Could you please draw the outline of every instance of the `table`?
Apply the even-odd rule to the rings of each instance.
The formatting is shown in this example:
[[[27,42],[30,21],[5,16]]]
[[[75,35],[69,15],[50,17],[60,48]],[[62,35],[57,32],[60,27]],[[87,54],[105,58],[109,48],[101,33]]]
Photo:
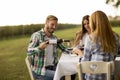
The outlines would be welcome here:
[[[54,80],[60,80],[61,77],[65,75],[71,75],[77,73],[76,70],[76,65],[79,61],[80,56],[79,58],[79,56],[74,56],[76,55],[62,53],[61,57],[57,66],[54,78]]]
[[[73,56],[70,54],[62,53],[61,57],[57,65],[57,66],[54,78],[53,80],[60,80],[61,77],[67,75],[71,75],[77,73],[76,69],[76,65],[79,61],[79,58],[81,57],[77,56]],[[115,60],[115,76],[116,74],[119,78],[120,80],[120,56],[116,58],[118,59]]]

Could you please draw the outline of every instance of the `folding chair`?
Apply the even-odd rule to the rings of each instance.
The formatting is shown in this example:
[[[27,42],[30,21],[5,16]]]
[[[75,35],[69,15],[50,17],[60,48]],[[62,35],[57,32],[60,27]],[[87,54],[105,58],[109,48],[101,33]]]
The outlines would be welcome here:
[[[77,69],[79,80],[83,80],[82,77],[83,79],[82,73],[86,73],[97,74],[106,73],[107,75],[107,79],[105,80],[110,80],[111,72],[115,71],[114,70],[114,62],[110,61],[112,62],[97,61],[83,61],[85,62],[81,62],[77,64]]]
[[[35,80],[32,73],[32,65],[29,60],[29,59],[28,55],[25,60],[27,66],[30,76],[31,80]]]

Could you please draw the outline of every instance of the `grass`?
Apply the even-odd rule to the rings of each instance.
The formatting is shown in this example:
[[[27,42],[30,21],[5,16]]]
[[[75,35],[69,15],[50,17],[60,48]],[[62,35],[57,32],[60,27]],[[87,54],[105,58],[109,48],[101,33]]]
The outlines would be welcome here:
[[[81,28],[79,27],[70,29],[65,30],[67,29],[63,30],[60,30],[56,32],[55,32],[59,38],[68,39],[74,40],[72,39],[74,38],[76,31],[77,31]]]
[[[4,40],[0,41],[0,80],[30,80],[30,78],[25,62],[26,52],[26,48],[27,48],[30,36],[28,37],[23,37],[14,39]],[[76,31],[80,29],[79,27],[77,28],[70,29],[59,31],[57,31],[55,32],[58,37],[61,38],[66,39],[70,39],[72,40],[74,38],[75,34]],[[113,30],[118,33],[119,33],[120,36],[120,27],[118,28],[119,27],[114,27]]]
[[[113,30],[114,31],[118,33],[120,37],[120,27],[114,27]]]
[[[24,62],[26,55],[26,49],[28,41],[28,38],[20,38],[18,39],[14,39],[1,41],[0,44],[0,65],[1,63],[0,68],[0,80],[30,80],[29,74],[28,73],[27,68],[25,64],[25,60]]]

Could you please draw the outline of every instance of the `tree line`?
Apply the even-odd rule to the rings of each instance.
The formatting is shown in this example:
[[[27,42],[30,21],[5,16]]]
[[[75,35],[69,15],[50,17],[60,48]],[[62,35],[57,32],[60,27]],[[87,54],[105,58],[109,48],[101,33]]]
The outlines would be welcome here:
[[[11,26],[6,26],[0,27],[0,40],[6,38],[4,39],[9,38],[13,38],[19,36],[26,36],[30,35],[34,32],[39,30],[44,27],[44,24],[31,24],[29,25],[25,25]],[[74,24],[58,24],[57,30],[66,29],[70,28],[74,28],[80,25]]]
[[[13,38],[19,36],[26,36],[30,35],[34,32],[39,30],[44,27],[44,24],[31,24],[29,25],[25,25],[11,26],[6,26],[0,27],[0,40],[6,38],[4,39],[9,38]],[[78,24],[80,25],[76,24],[58,24],[57,30],[67,29],[72,28],[79,27],[82,25]],[[112,20],[114,21],[110,21],[112,26],[115,27],[120,27],[120,20]]]

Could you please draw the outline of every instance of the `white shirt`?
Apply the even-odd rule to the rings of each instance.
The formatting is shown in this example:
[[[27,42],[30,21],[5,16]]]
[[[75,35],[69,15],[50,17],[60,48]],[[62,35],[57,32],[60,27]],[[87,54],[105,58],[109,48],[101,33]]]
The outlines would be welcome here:
[[[74,51],[77,47],[77,49],[84,46],[86,38],[89,34],[87,33],[85,33],[82,38],[82,40],[80,40],[79,44],[74,47],[73,49]]]

